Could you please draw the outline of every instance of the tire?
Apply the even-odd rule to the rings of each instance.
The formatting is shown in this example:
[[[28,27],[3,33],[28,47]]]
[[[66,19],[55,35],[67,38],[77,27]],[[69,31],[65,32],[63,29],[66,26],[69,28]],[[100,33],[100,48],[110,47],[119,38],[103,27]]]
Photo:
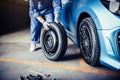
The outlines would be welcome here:
[[[64,29],[60,24],[54,23],[50,23],[49,29],[50,28],[48,31],[44,30],[42,34],[42,40],[41,38],[42,42],[42,49],[44,53],[44,54],[49,60],[56,61],[62,58],[64,55],[66,51],[67,47],[67,37],[66,33]]]
[[[94,22],[91,17],[90,17],[83,19],[80,24],[79,27],[78,36],[80,49],[82,56],[84,60],[84,61],[90,65],[95,66],[99,64],[100,52],[100,47],[98,38],[96,26]]]

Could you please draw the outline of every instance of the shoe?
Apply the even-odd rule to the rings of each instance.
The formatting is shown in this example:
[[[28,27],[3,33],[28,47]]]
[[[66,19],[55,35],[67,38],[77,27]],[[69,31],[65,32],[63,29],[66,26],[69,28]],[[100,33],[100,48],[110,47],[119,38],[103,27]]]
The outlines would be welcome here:
[[[30,51],[31,52],[32,52],[36,50],[36,44],[32,43],[31,42]]]

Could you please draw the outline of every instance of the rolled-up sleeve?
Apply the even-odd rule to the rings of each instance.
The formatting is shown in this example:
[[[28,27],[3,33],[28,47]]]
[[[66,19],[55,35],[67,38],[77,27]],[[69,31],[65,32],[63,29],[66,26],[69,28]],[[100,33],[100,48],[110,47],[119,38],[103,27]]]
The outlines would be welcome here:
[[[57,14],[61,11],[62,7],[62,5],[61,0],[53,0],[53,3],[54,13]]]
[[[33,11],[34,18],[35,17],[37,17],[41,15],[35,8]]]

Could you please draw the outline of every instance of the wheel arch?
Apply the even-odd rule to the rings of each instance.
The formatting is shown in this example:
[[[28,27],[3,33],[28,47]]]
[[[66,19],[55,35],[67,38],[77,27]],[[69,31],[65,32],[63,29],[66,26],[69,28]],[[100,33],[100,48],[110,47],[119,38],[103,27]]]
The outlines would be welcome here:
[[[90,11],[85,12],[87,11],[80,13],[80,14],[77,21],[77,26],[76,30],[77,34],[77,38],[78,40],[78,35],[79,25],[83,19],[87,17],[91,17],[93,20],[96,26],[97,31],[98,30],[101,30],[102,29],[101,24],[99,21],[99,20],[96,14],[94,13],[96,12]],[[98,36],[99,38],[99,33]],[[89,14],[89,12],[90,12],[90,13]]]

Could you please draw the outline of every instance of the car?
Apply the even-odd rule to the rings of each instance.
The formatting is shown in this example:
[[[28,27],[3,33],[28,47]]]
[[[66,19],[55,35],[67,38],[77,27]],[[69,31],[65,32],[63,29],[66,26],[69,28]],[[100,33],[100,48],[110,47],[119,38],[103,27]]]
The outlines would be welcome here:
[[[54,61],[59,60],[63,57],[67,48],[67,39],[66,37],[70,38],[75,44],[76,45],[80,48],[80,52],[85,62],[92,66],[95,66],[101,64],[110,68],[114,70],[120,71],[120,0],[64,0],[62,11],[60,12],[59,19],[59,24],[54,23],[50,23],[51,25],[49,26],[51,29],[47,31],[43,31],[42,37],[43,49],[45,56],[49,59]]]

